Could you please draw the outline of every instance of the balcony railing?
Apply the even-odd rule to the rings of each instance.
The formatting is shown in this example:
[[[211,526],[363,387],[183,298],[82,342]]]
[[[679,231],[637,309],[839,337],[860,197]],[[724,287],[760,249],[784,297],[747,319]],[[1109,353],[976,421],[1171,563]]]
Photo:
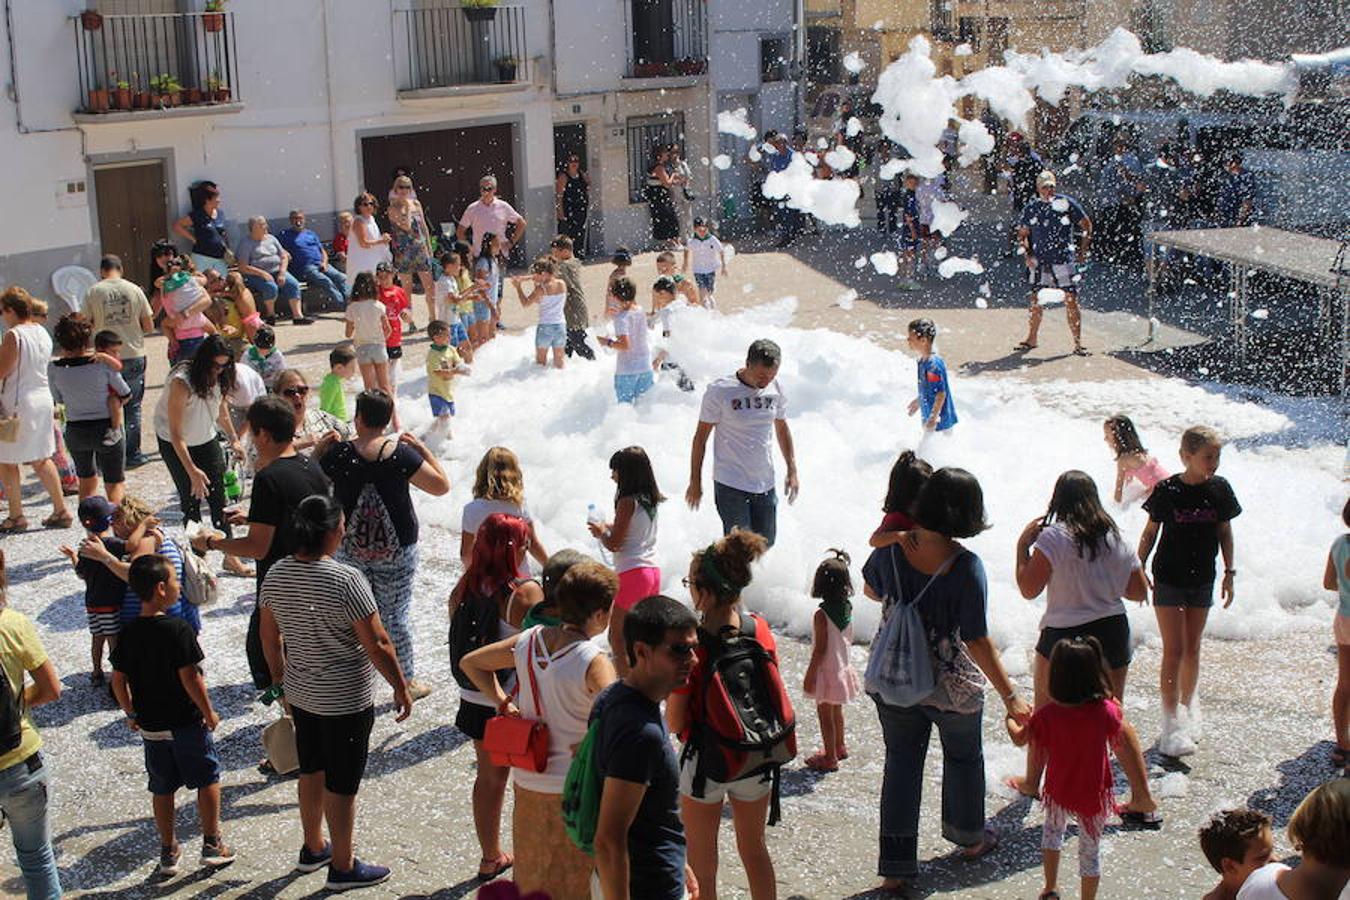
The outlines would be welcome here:
[[[238,69],[234,14],[227,12],[117,15],[86,14],[73,18],[80,97],[78,112],[102,113],[239,102],[240,97],[236,77]]]
[[[632,50],[628,75],[635,78],[662,77],[703,74],[707,66],[707,49],[706,0],[631,0]]]
[[[395,11],[394,37],[396,48],[398,91],[410,91],[479,84],[508,83],[527,80],[526,10],[522,7],[501,5],[483,8],[469,8],[448,4]]]

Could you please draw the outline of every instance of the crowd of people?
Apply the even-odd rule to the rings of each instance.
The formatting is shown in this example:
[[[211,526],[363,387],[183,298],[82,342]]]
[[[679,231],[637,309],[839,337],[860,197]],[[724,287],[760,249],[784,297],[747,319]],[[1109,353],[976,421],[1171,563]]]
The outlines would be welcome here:
[[[453,384],[491,344],[508,282],[523,308],[538,307],[535,363],[562,367],[571,354],[594,360],[572,235],[559,234],[525,276],[506,277],[504,255],[526,226],[487,178],[460,223],[457,245],[435,258],[411,179],[395,178],[384,234],[363,191],[334,257],[308,234],[301,210],[279,240],[254,218],[245,247],[224,245],[218,186],[194,188],[192,213],[174,227],[194,242],[191,256],[157,243],[150,297],[108,256],[82,310],[56,322],[57,361],[36,300],[19,287],[0,294],[6,332],[0,344],[0,473],[11,510],[0,530],[26,530],[17,465],[32,466],[54,504],[45,526],[84,528],[79,546],[62,548],[85,585],[93,681],[102,684],[107,649],[113,696],[142,740],[162,877],[181,871],[173,798],[180,787],[197,791],[202,866],[225,866],[237,857],[223,835],[215,711],[202,667],[200,607],[212,594],[207,559],[256,582],[245,650],[255,687],[282,703],[292,726],[301,839],[293,867],[340,891],[385,882],[391,869],[355,856],[357,804],[375,717],[375,673],[391,687],[398,721],[439,686],[418,671],[410,612],[421,528],[412,489],[443,497],[451,483],[436,454],[456,410]],[[790,504],[801,486],[778,344],[756,339],[736,371],[705,385],[690,445],[686,505],[700,506],[710,439],[713,498],[723,534],[690,552],[685,603],[663,594],[657,551],[664,496],[646,448],[618,448],[608,462],[616,487],[612,512],[593,509],[589,529],[613,560],[541,546],[518,457],[506,446],[484,451],[461,520],[462,575],[448,595],[449,651],[460,702],[454,724],[474,745],[473,821],[484,882],[509,873],[520,890],[555,897],[716,897],[725,807],[753,898],[774,898],[778,885],[766,829],[783,815],[781,771],[797,757],[797,720],[771,625],[742,602],[777,535],[779,488]],[[909,451],[896,460],[862,574],[862,594],[884,609],[863,673],[850,664],[854,587],[848,554],[831,550],[813,577],[812,647],[801,688],[816,705],[822,744],[803,764],[828,774],[850,759],[844,708],[865,692],[874,702],[884,742],[877,866],[884,891],[906,891],[918,876],[919,821],[930,732],[936,727],[943,747],[941,834],[972,860],[996,851],[1000,836],[987,821],[982,721],[988,687],[1000,698],[1010,739],[1028,748],[1025,772],[1010,785],[1045,804],[1043,898],[1058,898],[1058,863],[1069,820],[1076,821],[1083,897],[1097,894],[1103,826],[1114,814],[1135,827],[1162,827],[1136,732],[1121,707],[1133,648],[1124,602],[1153,602],[1162,638],[1160,751],[1186,757],[1204,737],[1198,699],[1201,636],[1216,592],[1231,605],[1237,571],[1231,521],[1243,510],[1218,470],[1223,438],[1203,425],[1182,434],[1175,476],[1144,448],[1130,419],[1116,415],[1103,428],[1118,469],[1115,499],[1142,503],[1150,522],[1134,546],[1121,533],[1088,474],[1069,470],[1017,540],[1016,581],[1025,597],[1047,596],[1029,698],[1018,692],[989,633],[986,575],[980,558],[962,543],[987,529],[982,487],[969,471],[932,467]],[[25,702],[0,708],[0,793],[30,897],[59,897],[38,735],[22,709],[59,699],[60,681],[28,617],[0,607],[0,686]],[[616,350],[615,401],[637,402],[663,372],[694,388],[658,341],[678,325],[678,304],[711,306],[726,260],[707,223],[694,217],[683,268],[673,251],[658,256],[648,309],[640,305],[630,252],[614,253],[601,343]],[[1255,865],[1270,830],[1254,813],[1234,811],[1201,834],[1203,850],[1223,879],[1214,897],[1323,896],[1299,885],[1350,882],[1350,795],[1342,778],[1311,793],[1289,827],[1306,860],[1291,872]],[[171,536],[127,484],[126,469],[146,465],[139,440],[146,335],[159,315],[175,361],[152,419],[160,457],[174,484],[188,536]],[[285,364],[273,327],[277,298],[304,324],[294,266],[341,299],[349,342],[333,347],[316,409],[306,376]],[[919,360],[914,412],[939,435],[960,422],[933,321],[916,319],[907,332]],[[419,289],[428,305],[427,398],[437,423],[422,437],[400,428],[399,364]],[[1336,765],[1350,752],[1350,538],[1337,540],[1324,582],[1339,593]],[[1056,260],[1035,204],[1057,210],[1054,178],[1039,173],[1019,231],[1032,264],[1056,279]],[[76,467],[78,509],[67,508],[57,466],[58,434]],[[680,184],[665,150],[655,158],[649,199]],[[1109,754],[1114,753],[1131,787],[1127,803],[1114,798]],[[508,783],[513,791],[511,841],[501,827]],[[342,383],[359,373],[364,385],[351,406]],[[50,427],[58,398],[67,412],[63,433]]]

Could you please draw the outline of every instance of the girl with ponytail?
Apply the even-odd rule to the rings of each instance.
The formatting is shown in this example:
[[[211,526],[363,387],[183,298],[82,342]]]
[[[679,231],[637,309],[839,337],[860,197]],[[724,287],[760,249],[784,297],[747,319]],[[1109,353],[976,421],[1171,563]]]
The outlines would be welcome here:
[[[839,761],[849,757],[844,738],[843,706],[860,694],[859,676],[849,661],[849,649],[853,638],[851,597],[854,592],[849,571],[850,556],[842,550],[830,549],[831,556],[818,565],[813,581],[811,595],[821,601],[813,617],[813,641],[811,658],[804,678],[803,692],[816,702],[824,749],[805,760],[806,767],[823,772],[837,771]]]

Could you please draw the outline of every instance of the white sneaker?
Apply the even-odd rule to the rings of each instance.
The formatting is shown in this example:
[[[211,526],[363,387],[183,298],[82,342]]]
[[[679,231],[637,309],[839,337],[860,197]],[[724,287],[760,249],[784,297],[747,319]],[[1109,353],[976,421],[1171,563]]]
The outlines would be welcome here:
[[[1198,697],[1193,697],[1190,706],[1180,706],[1179,711],[1182,715],[1182,720],[1185,724],[1185,730],[1192,740],[1197,742],[1203,738],[1203,721]]]
[[[1164,713],[1162,731],[1158,740],[1157,747],[1160,753],[1166,756],[1177,758],[1193,754],[1197,749],[1194,741],[1187,732],[1177,716]]]
[[[124,438],[124,430],[120,428],[111,428],[106,431],[101,444],[106,447],[110,447],[114,446]]]

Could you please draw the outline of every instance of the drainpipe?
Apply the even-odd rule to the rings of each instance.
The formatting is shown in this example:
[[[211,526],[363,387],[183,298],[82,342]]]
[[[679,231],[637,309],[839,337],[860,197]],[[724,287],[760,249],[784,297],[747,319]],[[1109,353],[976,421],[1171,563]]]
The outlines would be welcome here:
[[[794,0],[794,55],[796,62],[796,77],[794,81],[794,126],[799,127],[804,123],[804,95],[803,84],[807,75],[805,0]]]
[[[320,0],[320,4],[323,30],[325,89],[327,105],[327,114],[331,195],[334,214],[342,208],[339,194],[337,160],[337,104],[332,82],[332,43],[330,31],[329,0]]]
[[[5,25],[7,38],[10,81],[8,93],[15,106],[17,132],[24,134],[51,133],[81,130],[74,125],[46,128],[34,128],[25,124],[19,90],[16,43],[14,31],[12,0],[4,0]]]

